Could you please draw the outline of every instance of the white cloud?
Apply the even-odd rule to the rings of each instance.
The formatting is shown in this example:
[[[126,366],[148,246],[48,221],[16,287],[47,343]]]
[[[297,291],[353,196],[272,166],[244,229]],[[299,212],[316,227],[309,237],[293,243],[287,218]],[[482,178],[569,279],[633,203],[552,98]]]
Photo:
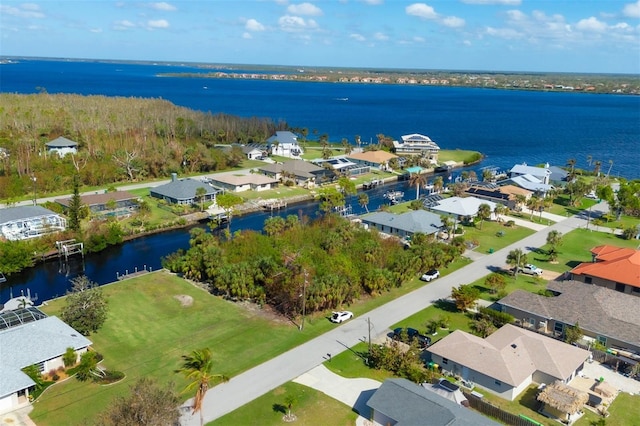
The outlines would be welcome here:
[[[596,17],[589,17],[591,18],[581,20],[577,23],[575,27],[579,30],[583,31],[596,32],[603,32],[607,29],[607,25],[603,22],[599,21]]]
[[[630,3],[625,5],[623,9],[623,14],[628,17],[635,18],[640,18],[640,0],[639,0],[634,3]]]
[[[251,39],[253,38],[252,34],[249,33],[249,32],[245,32],[242,34],[242,38],[245,39]]]
[[[468,4],[491,5],[507,5],[516,6],[521,4],[521,0],[462,0],[462,2]]]
[[[435,12],[434,8],[424,3],[415,3],[406,7],[405,10],[408,15],[414,16],[418,17],[422,19],[436,19],[439,15]]]
[[[157,20],[149,20],[147,23],[147,28],[150,29],[162,29],[169,28],[170,25],[168,21],[164,19],[161,19]]]
[[[473,43],[469,40],[464,40],[463,43],[465,46],[471,46],[472,44]]]
[[[464,26],[465,24],[465,20],[454,16],[450,16],[443,19],[442,20],[442,24],[448,27],[453,28],[459,28]]]
[[[349,37],[355,40],[363,42],[367,40],[366,39],[363,35],[357,33],[353,33],[349,35]]]
[[[321,9],[310,3],[306,2],[304,3],[288,5],[287,12],[293,15],[316,16],[320,16],[324,14]]]
[[[120,31],[132,29],[136,27],[137,26],[133,23],[127,20],[122,20],[114,22],[113,28]]]
[[[306,20],[297,16],[285,15],[279,18],[278,23],[281,30],[287,32],[297,32],[305,30],[314,29],[318,27],[317,23],[312,19]]]
[[[150,7],[156,10],[167,11],[174,11],[178,9],[174,6],[166,2],[155,2],[157,3],[152,3],[151,2]]]
[[[19,18],[23,18],[32,19],[30,18],[40,19],[45,17],[45,15],[40,9],[38,5],[30,3],[26,3],[16,7],[8,6],[4,5],[0,5],[0,14],[3,14]]]
[[[100,28],[93,28],[89,30],[91,33],[101,33],[104,31]]]
[[[360,0],[367,4],[372,5],[379,5],[383,3],[383,0]]]
[[[499,38],[510,39],[515,39],[522,38],[523,34],[514,29],[508,28],[499,28],[487,27],[485,31],[486,34],[492,36]]]
[[[506,12],[508,19],[512,21],[525,21],[527,18],[526,14],[525,14],[519,10],[510,10]]]
[[[255,32],[260,31],[264,31],[265,29],[264,25],[262,24],[258,21],[254,19],[248,19],[245,25],[245,29],[249,31],[253,31]]]
[[[414,36],[412,40],[415,42],[420,43],[424,43],[426,41],[425,38],[424,38],[420,36]]]
[[[373,35],[374,39],[381,41],[385,41],[389,40],[389,36],[386,35],[386,34],[379,32],[377,32]]]

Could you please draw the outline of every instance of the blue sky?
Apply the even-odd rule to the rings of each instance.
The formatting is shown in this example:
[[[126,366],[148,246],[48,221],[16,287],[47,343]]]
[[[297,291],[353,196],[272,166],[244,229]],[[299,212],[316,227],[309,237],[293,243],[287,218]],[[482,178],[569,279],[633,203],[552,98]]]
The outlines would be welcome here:
[[[431,0],[424,2],[396,0],[326,0],[320,1],[250,0],[164,1],[160,2],[89,0],[65,1],[21,1],[3,0],[0,4],[0,54],[10,56],[27,56],[276,65],[467,70],[633,73],[640,74],[640,0]]]

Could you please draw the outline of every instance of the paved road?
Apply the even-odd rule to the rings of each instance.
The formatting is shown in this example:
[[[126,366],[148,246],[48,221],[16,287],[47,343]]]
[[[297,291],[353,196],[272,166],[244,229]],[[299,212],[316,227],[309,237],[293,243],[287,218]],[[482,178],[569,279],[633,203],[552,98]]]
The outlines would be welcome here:
[[[545,228],[526,238],[491,254],[479,258],[469,265],[371,311],[365,316],[352,320],[304,344],[232,378],[229,382],[215,387],[207,392],[203,406],[203,415],[205,422],[210,422],[236,409],[271,390],[303,374],[327,360],[329,355],[336,355],[364,340],[368,334],[367,317],[372,323],[372,333],[380,334],[394,324],[411,315],[424,309],[439,299],[449,297],[452,287],[470,283],[488,274],[493,267],[503,267],[508,251],[519,248],[529,251],[545,244],[547,235],[550,230],[558,230],[564,234],[579,227],[585,228],[586,220],[576,217],[570,217]],[[191,415],[191,410],[186,409],[192,402],[187,400],[180,423],[185,426],[199,426],[199,414]]]

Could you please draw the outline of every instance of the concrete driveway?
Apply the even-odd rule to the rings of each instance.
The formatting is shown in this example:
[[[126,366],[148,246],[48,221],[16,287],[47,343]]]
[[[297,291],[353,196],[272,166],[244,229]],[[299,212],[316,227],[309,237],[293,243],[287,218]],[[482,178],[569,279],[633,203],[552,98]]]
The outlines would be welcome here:
[[[376,390],[380,387],[381,383],[373,379],[361,378],[345,378],[332,372],[323,365],[320,365],[294,379],[293,382],[298,383],[317,390],[353,408],[359,414],[366,417],[369,411],[366,403]]]

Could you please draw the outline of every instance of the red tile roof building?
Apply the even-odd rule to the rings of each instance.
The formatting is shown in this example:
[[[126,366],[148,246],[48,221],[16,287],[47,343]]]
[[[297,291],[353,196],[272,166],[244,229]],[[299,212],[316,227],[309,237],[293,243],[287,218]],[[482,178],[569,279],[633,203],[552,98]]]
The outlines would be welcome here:
[[[594,247],[591,251],[593,258],[593,262],[582,263],[576,267],[571,271],[573,279],[575,280],[608,288],[622,292],[640,296],[640,250],[629,248],[624,248],[608,245]]]

